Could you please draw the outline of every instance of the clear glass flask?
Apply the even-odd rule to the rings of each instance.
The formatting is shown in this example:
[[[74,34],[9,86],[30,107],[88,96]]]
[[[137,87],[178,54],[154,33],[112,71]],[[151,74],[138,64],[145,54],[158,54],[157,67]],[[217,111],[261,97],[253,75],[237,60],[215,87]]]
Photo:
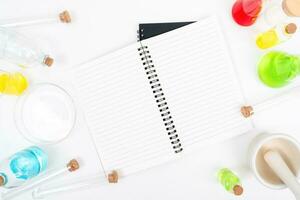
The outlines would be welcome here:
[[[54,60],[38,48],[36,44],[31,40],[20,34],[12,30],[6,28],[0,27],[0,59],[6,60],[13,63],[17,64],[19,66],[27,68],[34,67],[40,65],[51,66]]]

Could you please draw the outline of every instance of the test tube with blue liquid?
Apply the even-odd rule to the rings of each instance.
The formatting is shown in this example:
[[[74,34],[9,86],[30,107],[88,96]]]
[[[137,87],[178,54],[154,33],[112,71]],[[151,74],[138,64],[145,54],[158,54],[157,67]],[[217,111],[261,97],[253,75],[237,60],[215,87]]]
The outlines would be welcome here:
[[[44,171],[45,171],[48,165],[48,157],[46,153],[40,148],[36,146],[31,147],[27,148],[16,153],[8,158],[4,160],[0,163],[0,186],[7,188],[14,188],[20,186],[30,179],[37,176]]]

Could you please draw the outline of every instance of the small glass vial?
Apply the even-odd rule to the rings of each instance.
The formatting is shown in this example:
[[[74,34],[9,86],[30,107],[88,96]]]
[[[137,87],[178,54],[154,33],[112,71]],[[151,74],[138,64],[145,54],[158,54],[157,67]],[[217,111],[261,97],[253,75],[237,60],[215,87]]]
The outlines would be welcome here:
[[[26,78],[20,73],[19,72],[13,73],[5,72],[0,70],[0,94],[10,95],[14,95],[19,96],[26,90],[28,86],[28,82]]]
[[[258,48],[263,49],[267,49],[276,46],[276,45],[286,41],[292,37],[295,32],[296,32],[297,28],[296,24],[292,23],[290,23],[283,26],[277,26],[269,30],[258,35],[256,39],[256,44]]]
[[[226,191],[228,191],[232,193],[237,196],[242,195],[243,191],[243,186],[242,188],[240,180],[233,172],[226,168],[224,168],[220,170],[219,171],[217,175],[219,181]]]
[[[41,64],[43,65],[50,66],[53,64],[53,59],[39,49],[32,41],[28,39],[24,36],[18,33],[8,29],[1,27],[0,28],[0,58],[16,64],[19,66],[27,68],[32,67],[34,67]]]
[[[48,156],[43,150],[35,146],[33,146],[18,152],[13,155],[0,163],[0,186],[7,188],[12,188],[20,186],[28,180],[38,175],[46,169],[48,164]]]

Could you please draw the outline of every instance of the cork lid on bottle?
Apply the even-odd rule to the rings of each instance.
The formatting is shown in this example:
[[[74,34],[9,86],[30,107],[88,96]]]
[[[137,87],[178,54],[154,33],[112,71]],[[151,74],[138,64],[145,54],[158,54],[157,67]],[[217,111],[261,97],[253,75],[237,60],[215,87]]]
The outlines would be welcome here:
[[[240,109],[242,115],[246,118],[247,118],[251,117],[254,113],[253,108],[252,106],[245,106],[241,107],[241,111]]]
[[[235,185],[233,189],[234,194],[237,196],[238,196],[242,195],[243,191],[243,187],[239,185]]]
[[[68,170],[71,172],[73,172],[79,169],[80,167],[79,163],[76,159],[72,159],[67,165]]]
[[[283,0],[282,5],[282,7],[285,13],[290,16],[296,17],[300,17],[300,0]]]
[[[293,23],[290,23],[286,25],[285,28],[285,32],[288,34],[294,34],[297,30],[297,25]]]
[[[112,171],[112,172],[108,174],[108,182],[111,183],[118,183],[119,176],[117,171],[113,170],[115,171]]]
[[[63,12],[59,14],[59,18],[61,22],[66,23],[71,23],[72,19],[71,21],[71,16],[69,12],[66,10],[64,11]]]
[[[0,186],[4,186],[5,184],[5,178],[2,176],[0,176]]]
[[[54,59],[48,56],[47,55],[44,59],[43,63],[49,67],[52,66],[52,65],[54,61]]]

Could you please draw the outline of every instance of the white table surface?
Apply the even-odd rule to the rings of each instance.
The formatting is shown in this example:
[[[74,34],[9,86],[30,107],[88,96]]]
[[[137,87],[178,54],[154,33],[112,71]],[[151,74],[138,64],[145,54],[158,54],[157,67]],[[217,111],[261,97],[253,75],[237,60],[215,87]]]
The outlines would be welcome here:
[[[41,16],[56,13],[64,9],[69,9],[73,16],[73,23],[68,25],[58,24],[20,28],[16,29],[34,40],[55,58],[55,64],[52,69],[34,69],[24,71],[32,84],[54,78],[63,80],[64,76],[59,76],[61,70],[69,69],[96,56],[100,56],[136,41],[137,23],[142,22],[157,22],[197,20],[211,12],[218,13],[221,19],[225,36],[228,42],[239,77],[249,103],[255,103],[299,84],[295,83],[285,89],[273,90],[266,87],[258,80],[256,72],[256,64],[263,53],[255,48],[254,41],[253,27],[247,28],[240,27],[233,23],[230,15],[230,11],[233,0],[183,0],[133,0],[123,1],[111,0],[107,1],[91,0],[28,0],[24,1],[16,0],[1,0],[0,5],[0,20],[30,16]],[[300,106],[295,103],[288,102],[277,107],[256,115],[255,122],[258,130],[243,135],[225,142],[203,148],[202,150],[180,160],[161,166],[121,179],[118,185],[101,185],[85,190],[79,190],[50,197],[46,199],[88,199],[93,200],[126,199],[131,200],[170,199],[174,200],[187,199],[191,200],[208,199],[276,199],[294,199],[289,190],[272,190],[265,187],[258,182],[250,171],[247,162],[247,149],[252,138],[260,132],[287,133],[300,140],[300,133],[299,118]],[[82,115],[79,110],[79,116],[74,130],[68,139],[56,145],[44,147],[50,155],[50,168],[62,166],[72,157],[80,158],[83,163],[82,169],[76,173],[65,176],[57,180],[61,183],[66,179],[73,179],[90,175],[101,172],[95,151],[88,134]],[[16,130],[13,119],[13,110],[17,97],[2,97],[0,105],[0,160],[12,154],[17,150],[30,145]],[[242,180],[245,191],[243,197],[235,197],[223,189],[216,180],[215,173],[221,167],[228,167],[238,173]],[[300,41],[300,34],[297,33],[293,39],[277,47],[292,53],[300,53],[296,47]],[[30,192],[15,198],[18,199],[31,199]],[[9,64],[1,61],[1,67],[16,69]]]

